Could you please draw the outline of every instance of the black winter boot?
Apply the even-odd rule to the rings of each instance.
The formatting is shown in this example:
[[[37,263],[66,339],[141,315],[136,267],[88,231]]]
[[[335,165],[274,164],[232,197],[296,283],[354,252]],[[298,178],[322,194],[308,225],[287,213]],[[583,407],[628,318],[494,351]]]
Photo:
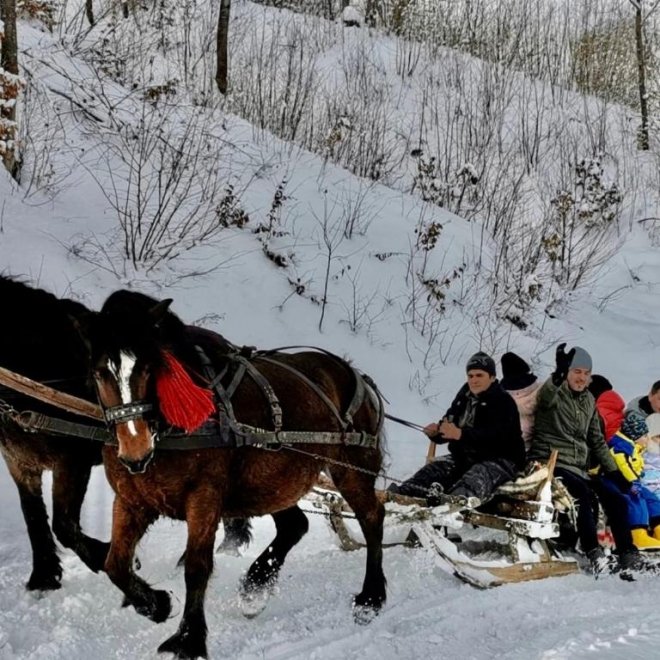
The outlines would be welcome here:
[[[601,547],[599,546],[586,553],[590,563],[592,573],[597,580],[602,575],[607,575],[613,573],[616,568],[616,560],[611,555],[607,555]]]
[[[660,565],[648,559],[636,550],[630,550],[622,553],[619,557],[619,577],[624,580],[629,581],[634,581],[638,578],[645,575],[660,575]]]

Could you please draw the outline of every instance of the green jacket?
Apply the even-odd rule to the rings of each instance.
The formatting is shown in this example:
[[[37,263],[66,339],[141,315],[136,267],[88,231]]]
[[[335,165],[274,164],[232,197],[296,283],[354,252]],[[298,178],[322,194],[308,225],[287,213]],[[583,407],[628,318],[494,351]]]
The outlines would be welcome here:
[[[592,394],[588,390],[578,393],[572,392],[565,381],[557,387],[550,377],[540,389],[535,417],[534,433],[529,458],[533,460],[546,461],[554,448],[559,451],[557,466],[567,469],[583,477],[587,477],[587,470],[594,464],[600,465],[605,473],[617,470],[617,466],[606,445]]]

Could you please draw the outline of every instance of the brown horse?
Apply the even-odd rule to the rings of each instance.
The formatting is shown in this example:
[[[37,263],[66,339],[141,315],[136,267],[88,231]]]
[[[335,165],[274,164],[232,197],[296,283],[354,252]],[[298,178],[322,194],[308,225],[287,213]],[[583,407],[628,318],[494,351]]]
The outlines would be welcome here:
[[[86,565],[94,571],[102,570],[109,545],[83,534],[80,524],[80,513],[92,466],[101,463],[101,445],[97,442],[51,436],[40,433],[27,433],[0,409],[0,450],[17,487],[32,549],[33,568],[26,587],[31,590],[51,590],[61,587],[62,569],[42,496],[42,475],[45,470],[53,470],[53,530],[58,540],[66,547],[73,549]],[[89,312],[75,301],[58,299],[52,294],[0,275],[0,301],[3,311],[0,327],[0,365],[34,379],[47,382],[62,391],[93,401],[96,393],[88,385],[88,359],[85,348],[71,318]],[[28,409],[63,417],[62,412],[0,386],[0,400],[20,411]]]
[[[296,503],[313,487],[322,468],[327,468],[340,492],[355,512],[367,542],[367,565],[362,591],[354,598],[356,620],[364,622],[380,609],[386,598],[382,559],[383,507],[374,494],[374,483],[382,462],[377,440],[369,446],[354,444],[318,444],[324,432],[341,432],[345,427],[331,409],[346,411],[354,400],[357,371],[335,356],[311,352],[251,358],[250,363],[273,387],[280,402],[283,431],[309,432],[309,442],[291,447],[284,442],[276,452],[252,446],[174,451],[159,448],[158,434],[168,422],[191,430],[209,416],[208,393],[201,375],[204,367],[195,344],[204,344],[203,337],[193,335],[168,308],[170,300],[160,303],[144,295],[119,290],[106,301],[100,314],[80,327],[89,347],[100,401],[114,427],[118,446],[104,449],[106,473],[115,493],[111,547],[105,567],[109,576],[138,612],[160,623],[171,613],[169,594],[154,590],[131,570],[136,545],[150,524],[162,515],[187,521],[188,533],[185,560],[186,602],[178,631],[158,648],[182,658],[206,657],[205,593],[213,565],[213,544],[220,516],[245,517],[272,514],[277,532],[275,539],[251,566],[242,581],[241,594],[252,605],[269,594],[287,554],[307,531],[308,521]],[[230,402],[237,420],[256,429],[273,429],[273,409],[258,378],[242,378]],[[350,436],[378,436],[380,429],[380,403],[370,387],[362,382],[365,394],[354,412]],[[226,386],[232,379],[227,355],[208,344],[202,347]],[[178,401],[171,383],[180,384],[182,401]],[[221,427],[227,415],[213,413]],[[302,378],[292,373],[290,367],[303,374]]]

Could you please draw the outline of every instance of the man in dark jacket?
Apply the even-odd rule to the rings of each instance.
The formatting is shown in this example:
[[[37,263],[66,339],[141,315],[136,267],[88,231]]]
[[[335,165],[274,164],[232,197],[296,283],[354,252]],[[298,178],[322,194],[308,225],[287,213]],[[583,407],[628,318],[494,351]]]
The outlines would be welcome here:
[[[621,493],[630,491],[630,485],[619,471],[606,445],[593,396],[588,389],[592,368],[592,358],[586,350],[577,346],[565,354],[565,344],[561,344],[556,350],[556,370],[540,389],[535,417],[534,433],[529,458],[546,461],[553,449],[559,452],[554,475],[561,479],[577,504],[577,530],[582,549],[590,560],[594,575],[619,568],[625,569],[624,577],[629,577],[629,570],[644,570],[649,567],[641,559],[633,543],[627,520],[627,504]],[[615,540],[619,562],[618,568],[611,557],[606,556],[598,541],[596,520],[593,507],[595,494],[602,504]],[[600,467],[601,476],[591,478],[586,471],[592,464]]]
[[[467,383],[461,388],[441,421],[425,426],[425,432],[435,443],[448,443],[449,453],[421,468],[417,473],[397,487],[390,487],[390,490],[406,495],[421,497],[443,493],[464,498],[477,498],[480,502],[489,497],[499,485],[512,479],[525,462],[525,453],[517,407],[514,401],[501,387],[497,381],[495,363],[491,357],[481,351],[471,357],[466,365]]]

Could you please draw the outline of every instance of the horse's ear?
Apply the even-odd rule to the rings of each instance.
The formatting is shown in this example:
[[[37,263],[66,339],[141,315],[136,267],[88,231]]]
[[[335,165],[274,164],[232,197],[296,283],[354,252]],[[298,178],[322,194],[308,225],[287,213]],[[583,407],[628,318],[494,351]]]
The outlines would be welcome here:
[[[169,298],[163,300],[159,302],[150,309],[148,313],[152,320],[155,326],[159,325],[165,316],[169,309],[169,308],[173,301],[174,300]]]

